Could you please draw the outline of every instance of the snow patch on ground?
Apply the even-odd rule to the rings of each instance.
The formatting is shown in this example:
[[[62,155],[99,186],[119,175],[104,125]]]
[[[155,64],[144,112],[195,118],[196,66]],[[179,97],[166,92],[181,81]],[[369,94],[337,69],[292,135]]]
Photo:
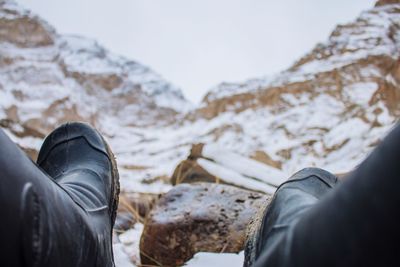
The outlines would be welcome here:
[[[244,252],[242,252],[238,254],[227,253],[223,254],[213,253],[197,253],[194,257],[193,259],[188,262],[187,262],[185,266],[190,267],[195,267],[218,266],[241,267],[243,266],[244,258]]]

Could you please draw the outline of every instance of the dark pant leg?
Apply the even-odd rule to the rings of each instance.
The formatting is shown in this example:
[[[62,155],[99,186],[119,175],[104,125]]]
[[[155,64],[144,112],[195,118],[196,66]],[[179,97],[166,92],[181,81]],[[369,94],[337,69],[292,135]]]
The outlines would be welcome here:
[[[33,176],[30,171],[26,172],[26,171],[31,169],[29,160],[25,158],[26,156],[10,142],[7,136],[0,129],[0,209],[1,213],[0,226],[0,253],[4,266],[23,266],[23,253],[22,242],[23,236],[21,234],[24,222],[21,218],[22,203],[21,203],[24,187],[30,181]],[[12,160],[18,158],[24,158],[21,163],[17,165],[17,161]]]
[[[1,210],[0,229],[0,246],[1,266],[81,266],[82,262],[92,262],[91,266],[95,266],[96,259],[93,236],[90,230],[89,223],[86,218],[84,211],[74,203],[70,196],[48,176],[41,171],[0,129],[0,204]]]
[[[267,256],[286,255],[285,266],[400,266],[400,232],[398,216],[400,209],[400,126],[397,126],[361,165],[347,179],[301,217],[297,223],[287,234],[284,246],[277,246],[277,252]],[[264,266],[268,260],[265,255],[261,254],[255,266]]]

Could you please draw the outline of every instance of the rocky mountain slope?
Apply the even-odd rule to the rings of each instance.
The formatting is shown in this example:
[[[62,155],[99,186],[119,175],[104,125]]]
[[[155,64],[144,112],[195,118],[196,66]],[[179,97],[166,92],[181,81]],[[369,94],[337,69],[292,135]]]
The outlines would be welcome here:
[[[364,12],[354,21],[336,28],[325,43],[319,44],[309,53],[299,60],[290,68],[276,75],[249,80],[239,84],[224,83],[211,90],[205,97],[200,107],[187,113],[184,120],[164,127],[156,127],[149,131],[145,129],[132,129],[135,133],[146,135],[149,139],[129,142],[131,148],[135,146],[137,153],[131,155],[135,163],[142,162],[144,169],[136,172],[143,177],[169,176],[180,159],[187,154],[191,143],[203,143],[231,150],[242,155],[252,157],[267,164],[271,167],[267,175],[275,176],[279,170],[282,177],[287,177],[297,170],[306,166],[319,166],[336,173],[346,172],[354,168],[384,136],[398,119],[400,98],[400,2],[386,4],[381,0],[376,7]],[[133,188],[127,183],[126,188]]]
[[[180,91],[147,67],[109,52],[93,40],[75,36],[61,36],[43,20],[11,1],[1,1],[0,7],[0,121],[2,126],[9,129],[9,133],[15,136],[24,147],[31,151],[38,148],[36,138],[41,138],[57,125],[68,120],[80,120],[87,121],[99,127],[107,127],[108,123],[126,126],[138,126],[168,123],[179,112],[190,106]]]
[[[193,116],[193,118],[203,117],[212,120],[226,118],[219,126],[219,138],[220,142],[247,153],[260,150],[275,161],[277,166],[285,170],[293,171],[301,166],[312,165],[323,166],[334,171],[348,170],[355,166],[380,139],[400,114],[400,4],[379,5],[379,6],[363,13],[355,21],[345,25],[340,25],[332,32],[327,42],[318,45],[309,53],[295,63],[291,68],[274,76],[249,80],[241,84],[222,84],[213,89],[204,99],[202,106]]]

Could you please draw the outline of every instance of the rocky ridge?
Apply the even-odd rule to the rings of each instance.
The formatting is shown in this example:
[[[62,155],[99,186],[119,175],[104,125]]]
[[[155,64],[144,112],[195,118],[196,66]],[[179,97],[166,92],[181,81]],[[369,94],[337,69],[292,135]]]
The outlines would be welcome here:
[[[400,2],[385,4],[381,1],[376,7],[361,13],[355,21],[336,27],[326,42],[319,44],[309,53],[294,63],[292,67],[273,76],[252,79],[239,84],[224,83],[211,90],[198,108],[187,113],[184,120],[161,128],[153,128],[149,131],[134,129],[148,136],[146,142],[128,142],[130,146],[141,152],[131,156],[135,162],[149,162],[144,169],[136,171],[146,180],[152,177],[169,177],[179,162],[185,158],[193,143],[211,144],[260,161],[269,165],[271,170],[265,173],[273,176],[278,170],[285,179],[300,168],[311,166],[323,167],[338,174],[352,170],[375,147],[398,119],[399,114],[400,54]],[[127,181],[126,188],[132,188]]]
[[[230,135],[230,140],[237,138],[236,147],[249,155],[259,149],[275,161],[281,169],[293,171],[300,166],[323,166],[333,171],[348,170],[355,166],[380,139],[397,119],[400,111],[400,8],[399,3],[383,5],[381,0],[376,7],[363,13],[354,22],[338,26],[329,37],[328,41],[318,45],[309,53],[294,64],[291,68],[274,76],[249,80],[241,84],[223,83],[212,90],[205,97],[201,107],[196,112],[191,114],[193,119],[204,118],[211,120],[232,116],[226,119],[229,123],[219,125],[219,140],[224,139],[224,135]],[[242,148],[244,143],[252,144],[246,149]]]

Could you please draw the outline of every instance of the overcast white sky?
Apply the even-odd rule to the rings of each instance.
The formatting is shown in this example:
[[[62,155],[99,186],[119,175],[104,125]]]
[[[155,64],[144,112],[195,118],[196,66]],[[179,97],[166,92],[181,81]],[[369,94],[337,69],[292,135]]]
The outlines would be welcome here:
[[[198,102],[210,88],[224,81],[242,81],[250,78],[272,74],[284,69],[305,53],[312,49],[316,43],[325,41],[336,24],[350,21],[356,18],[360,12],[373,6],[375,0],[198,0],[21,0],[17,1],[49,21],[60,33],[77,34],[97,39],[102,44],[112,51],[128,57],[148,66],[182,89],[186,97],[194,102]]]

